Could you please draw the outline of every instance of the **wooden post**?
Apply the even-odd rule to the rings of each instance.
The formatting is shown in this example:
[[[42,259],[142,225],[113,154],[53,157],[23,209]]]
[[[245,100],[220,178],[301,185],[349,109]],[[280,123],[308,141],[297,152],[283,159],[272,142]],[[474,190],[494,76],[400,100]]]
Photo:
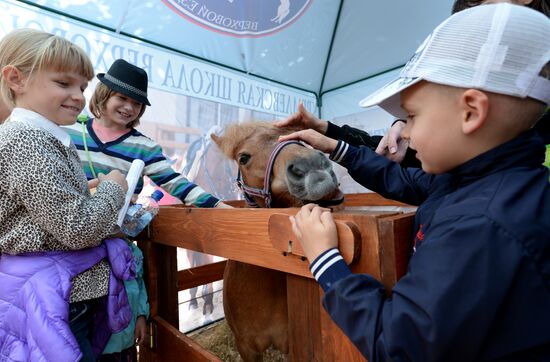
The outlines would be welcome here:
[[[157,260],[159,280],[158,283],[158,299],[160,303],[158,305],[158,315],[179,330],[178,292],[177,248],[175,247],[157,244]]]
[[[177,291],[177,271],[176,248],[152,242],[141,234],[138,245],[144,256],[144,278],[147,290],[150,309],[150,315],[148,341],[139,350],[140,362],[148,362],[159,361],[159,354],[157,353],[159,333],[158,323],[161,318],[160,332],[163,337],[167,332],[166,324],[169,324],[177,331],[179,327],[178,296]]]
[[[158,315],[176,328],[179,328],[178,295],[177,251],[176,247],[156,243],[149,239],[144,232],[138,236],[139,240],[138,244],[144,256],[144,277],[147,289],[151,315]]]
[[[321,332],[319,294],[319,288],[316,282],[308,278],[287,274],[287,293],[289,345],[289,352],[292,361],[312,361],[333,360],[327,356],[322,356],[325,351],[323,344]]]

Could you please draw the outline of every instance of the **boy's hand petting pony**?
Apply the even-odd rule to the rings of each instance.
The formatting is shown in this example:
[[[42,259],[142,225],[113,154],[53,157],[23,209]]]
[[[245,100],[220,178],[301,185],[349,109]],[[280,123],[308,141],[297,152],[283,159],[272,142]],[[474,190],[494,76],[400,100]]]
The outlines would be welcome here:
[[[279,137],[279,142],[282,142],[292,140],[299,140],[303,141],[311,146],[316,149],[321,151],[325,153],[329,153],[333,152],[337,145],[338,141],[325,136],[318,132],[312,129],[306,129],[289,134]]]
[[[274,122],[275,127],[295,127],[301,129],[312,129],[322,134],[326,134],[328,127],[328,122],[318,118],[306,109],[303,103],[299,103],[298,107],[298,111],[284,120]]]

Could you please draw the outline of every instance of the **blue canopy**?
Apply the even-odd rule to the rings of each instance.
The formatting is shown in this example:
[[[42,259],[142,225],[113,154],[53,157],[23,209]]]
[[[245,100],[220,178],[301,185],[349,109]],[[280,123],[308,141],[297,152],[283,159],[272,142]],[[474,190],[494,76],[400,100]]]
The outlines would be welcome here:
[[[331,115],[338,116],[359,111],[356,104],[360,98],[379,85],[378,77],[402,66],[433,28],[450,14],[452,0],[386,0],[382,1],[362,0],[168,0],[37,0],[18,2],[30,4],[46,12],[55,12],[115,32],[240,72],[313,93],[322,105],[328,105],[330,95],[351,85],[363,82],[350,104]]]
[[[393,78],[435,26],[450,15],[453,0],[338,0],[4,0],[0,0],[0,38],[14,29],[26,27],[36,28],[62,36],[82,47],[90,57],[97,73],[105,72],[115,59],[122,58],[146,70],[149,76],[148,97],[152,104],[143,115],[139,129],[160,144],[167,155],[174,160],[174,168],[210,192],[222,198],[237,198],[238,192],[232,183],[235,173],[234,164],[211,156],[210,133],[219,132],[227,123],[252,119],[270,120],[283,118],[295,112],[300,101],[310,110],[337,124],[346,124],[363,129],[372,134],[383,134],[394,119],[380,108],[364,109],[357,106],[360,100]],[[346,192],[363,192],[350,178]],[[94,79],[85,94],[89,99],[95,86]],[[341,176],[343,185],[347,176]]]

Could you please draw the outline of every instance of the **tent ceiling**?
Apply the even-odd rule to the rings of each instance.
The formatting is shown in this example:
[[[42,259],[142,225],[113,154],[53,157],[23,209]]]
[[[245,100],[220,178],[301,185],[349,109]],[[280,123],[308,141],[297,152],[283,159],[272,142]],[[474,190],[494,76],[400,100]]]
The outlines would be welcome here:
[[[299,3],[303,5],[301,15],[295,17],[293,22],[280,30],[264,36],[240,37],[213,31],[176,13],[164,0],[37,0],[24,2],[76,18],[187,54],[244,72],[319,94],[371,77],[403,65],[433,27],[449,15],[453,0],[379,0],[288,0],[288,4]],[[274,13],[283,0],[180,0],[174,2],[190,6],[196,3],[200,5],[234,7],[243,18],[252,12]]]

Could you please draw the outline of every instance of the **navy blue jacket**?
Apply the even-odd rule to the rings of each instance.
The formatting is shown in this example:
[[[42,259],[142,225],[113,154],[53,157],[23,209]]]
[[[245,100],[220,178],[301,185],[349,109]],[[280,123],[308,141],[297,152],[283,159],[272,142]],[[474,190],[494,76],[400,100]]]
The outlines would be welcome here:
[[[410,261],[407,274],[395,285],[392,296],[388,298],[381,283],[366,274],[352,274],[335,249],[324,252],[309,267],[325,291],[324,306],[334,320],[370,361],[490,361],[495,360],[550,361],[550,173],[543,165],[545,147],[541,139],[534,131],[528,131],[511,141],[497,147],[469,161],[447,174],[434,176],[417,169],[404,169],[365,147],[356,148],[341,142],[331,157],[347,168],[351,176],[362,185],[385,196],[419,206],[415,221],[417,228],[414,235],[416,250]]]

